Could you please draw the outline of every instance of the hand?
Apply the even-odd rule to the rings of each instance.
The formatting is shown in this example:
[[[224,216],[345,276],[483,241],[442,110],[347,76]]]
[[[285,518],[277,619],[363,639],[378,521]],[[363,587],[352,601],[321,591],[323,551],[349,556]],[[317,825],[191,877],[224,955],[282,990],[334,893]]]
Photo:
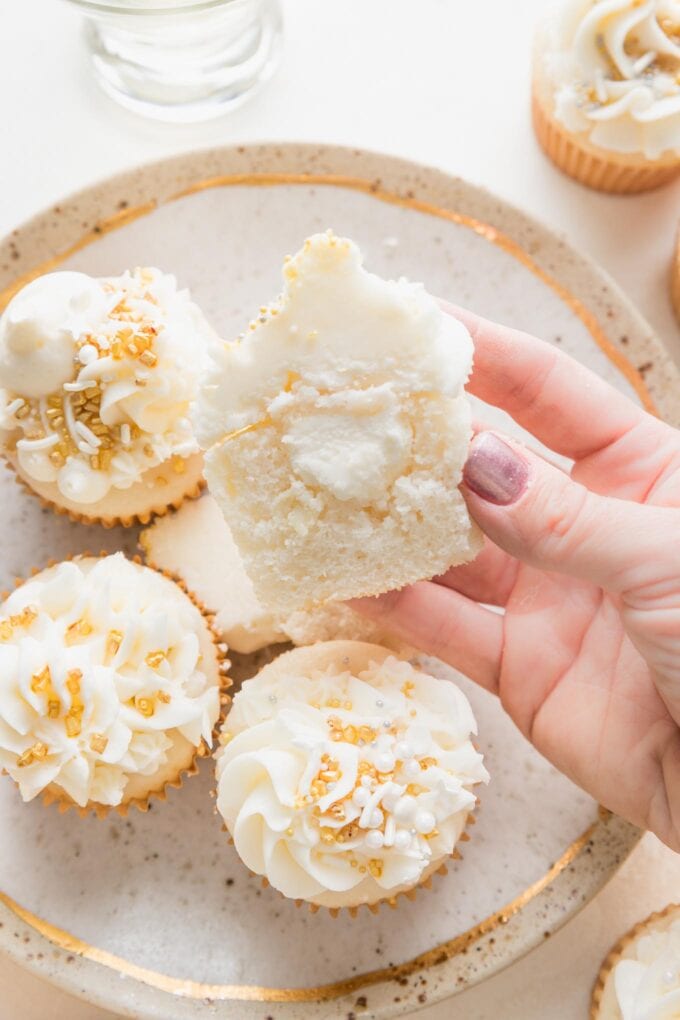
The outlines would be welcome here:
[[[478,431],[472,442],[461,487],[471,514],[486,534],[485,548],[473,563],[451,569],[442,577],[373,599],[354,600],[352,606],[400,633],[410,643],[449,663],[498,696],[519,728],[544,756],[607,807],[649,830],[680,852],[680,432],[654,418],[562,352],[529,335],[501,327],[462,310],[446,308],[466,323],[475,341],[475,368],[467,389],[485,401],[502,408],[548,448],[575,461],[570,476],[515,442],[490,431]],[[482,603],[505,608],[503,615],[486,608]]]

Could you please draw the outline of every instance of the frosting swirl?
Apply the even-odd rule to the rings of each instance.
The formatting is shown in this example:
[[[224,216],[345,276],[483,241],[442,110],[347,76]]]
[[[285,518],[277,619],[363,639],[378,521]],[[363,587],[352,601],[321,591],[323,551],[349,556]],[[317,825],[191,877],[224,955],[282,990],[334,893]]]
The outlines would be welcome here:
[[[476,799],[471,788],[489,777],[469,737],[477,729],[468,701],[458,687],[415,670],[409,663],[385,654],[362,670],[299,675],[293,664],[301,649],[284,657],[244,684],[234,701],[218,756],[218,806],[244,863],[285,895],[333,908],[373,902],[414,886],[453,851]],[[289,674],[280,669],[284,659],[291,661]]]
[[[62,272],[39,277],[16,295],[0,320],[0,441],[30,480],[55,483],[64,498],[86,505],[103,499],[111,488],[126,489],[140,480],[146,471],[170,460],[176,471],[183,472],[185,459],[199,451],[187,413],[194,398],[211,329],[186,291],[178,291],[175,278],[156,269],[137,269],[115,278],[93,279],[81,273]]]
[[[665,1020],[680,1015],[680,921],[676,921],[663,931],[657,930],[640,937],[635,948],[635,958],[620,960],[614,970],[614,985],[617,999],[623,1020]]]
[[[640,153],[652,160],[674,154],[680,157],[680,0],[571,0],[548,41],[544,65],[554,89],[555,116],[573,133],[585,132],[592,143],[604,149],[626,154]]]
[[[153,776],[166,762],[176,732],[196,747],[210,741],[219,713],[219,676],[210,677],[201,663],[201,645],[205,643],[206,625],[199,610],[174,582],[117,554],[99,559],[85,558],[63,563],[41,572],[12,593],[0,608],[0,764],[18,784],[23,799],[29,801],[53,783],[80,807],[92,802],[116,806],[124,800],[127,781],[134,776]]]

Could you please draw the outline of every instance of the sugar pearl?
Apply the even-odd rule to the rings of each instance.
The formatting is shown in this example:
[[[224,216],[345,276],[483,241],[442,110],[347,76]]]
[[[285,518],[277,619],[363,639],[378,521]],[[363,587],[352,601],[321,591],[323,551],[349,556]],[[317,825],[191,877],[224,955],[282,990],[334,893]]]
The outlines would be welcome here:
[[[365,807],[370,798],[369,792],[364,785],[354,790],[352,798],[353,803],[358,807]]]
[[[398,821],[409,821],[416,807],[415,798],[410,795],[404,795],[396,805],[393,812],[395,817]]]
[[[436,819],[434,814],[430,811],[422,809],[417,812],[415,818],[415,825],[418,832],[422,834],[430,833],[434,828],[436,824]]]
[[[374,829],[367,834],[364,841],[366,846],[370,849],[379,849],[383,846],[384,840],[382,832],[377,829]]]
[[[399,793],[389,792],[384,795],[381,803],[386,811],[393,812],[397,804],[399,803],[401,795]]]
[[[404,775],[410,780],[416,779],[420,776],[421,770],[419,764],[415,759],[412,758],[404,762],[403,767]]]
[[[390,752],[382,752],[375,756],[375,764],[379,772],[389,772],[395,767],[395,758]]]
[[[369,788],[372,786],[373,781],[370,776],[364,775],[361,780],[362,787]]]
[[[91,344],[86,344],[79,350],[78,357],[80,364],[87,365],[97,360],[98,356],[97,348]]]
[[[664,982],[668,985],[673,985],[677,979],[678,975],[673,970],[669,970],[664,973],[663,978]]]
[[[413,750],[410,744],[406,741],[398,741],[395,747],[395,752],[398,758],[404,761],[413,757]]]
[[[394,847],[398,850],[405,850],[410,847],[412,838],[409,832],[405,829],[400,829],[395,833],[394,840]]]
[[[384,819],[383,812],[379,809],[375,809],[372,813],[369,820],[369,828],[377,828],[381,826]]]

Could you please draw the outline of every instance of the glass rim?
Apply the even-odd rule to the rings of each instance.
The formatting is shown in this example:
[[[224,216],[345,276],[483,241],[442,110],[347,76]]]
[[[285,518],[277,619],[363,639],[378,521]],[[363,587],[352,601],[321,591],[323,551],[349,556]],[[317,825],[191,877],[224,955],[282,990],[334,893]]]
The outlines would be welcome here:
[[[236,0],[166,0],[162,5],[134,6],[112,0],[67,0],[70,4],[83,10],[83,12],[117,14],[123,14],[127,16],[137,16],[180,15],[189,11],[201,11],[226,6],[238,1]]]

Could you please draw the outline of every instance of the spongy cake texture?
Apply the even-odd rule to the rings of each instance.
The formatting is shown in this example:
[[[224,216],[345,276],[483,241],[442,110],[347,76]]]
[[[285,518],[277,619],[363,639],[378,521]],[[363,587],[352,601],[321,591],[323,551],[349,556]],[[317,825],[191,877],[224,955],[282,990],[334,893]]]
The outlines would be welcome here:
[[[420,284],[383,280],[363,270],[358,247],[329,233],[315,236],[284,267],[284,292],[277,303],[263,312],[240,342],[213,347],[213,364],[193,413],[195,430],[206,454],[206,479],[231,529],[259,601],[275,609],[293,611],[326,601],[380,593],[437,574],[476,555],[480,540],[458,488],[470,436],[470,409],[463,388],[471,367],[472,341],[464,327],[444,312]]]

